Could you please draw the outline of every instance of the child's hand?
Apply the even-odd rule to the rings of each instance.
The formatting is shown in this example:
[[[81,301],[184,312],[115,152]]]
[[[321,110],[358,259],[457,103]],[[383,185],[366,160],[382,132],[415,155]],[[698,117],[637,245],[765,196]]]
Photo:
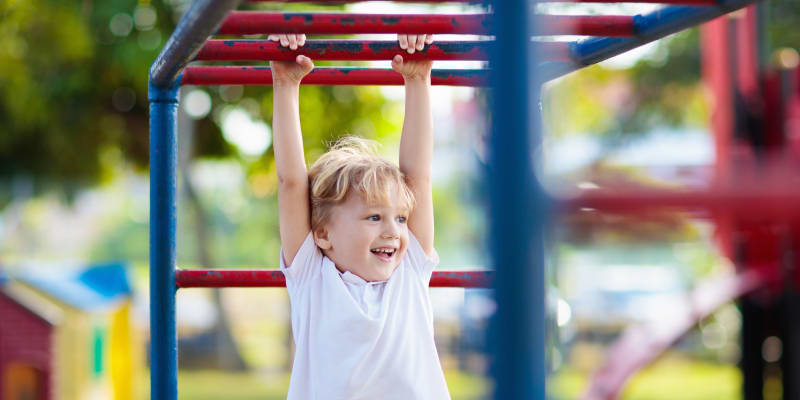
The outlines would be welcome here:
[[[268,34],[268,40],[275,41],[279,41],[283,47],[288,47],[293,50],[304,45],[306,40],[306,34]]]
[[[433,43],[433,35],[429,34],[418,35],[410,34],[398,34],[399,44],[401,48],[406,50],[409,54],[413,54],[415,51],[419,51],[423,50],[425,45]]]
[[[397,72],[401,74],[406,82],[413,80],[429,81],[433,62],[432,60],[422,60],[404,61],[402,55],[395,55],[392,61],[392,68]]]
[[[401,55],[395,55],[392,61],[392,68],[403,76],[405,81],[414,80],[420,80],[429,81],[433,60],[425,60],[405,61]],[[429,34],[425,35],[416,35],[400,34],[398,37],[400,47],[406,50],[409,54],[413,54],[417,50],[422,50],[426,44],[433,44],[433,36]]]
[[[302,55],[298,55],[294,61],[270,61],[273,77],[273,86],[290,85],[299,85],[303,77],[313,70],[314,65],[311,59]],[[281,46],[288,47],[295,51],[299,47],[304,45],[306,38],[305,34],[269,34],[268,39],[274,41],[280,41]]]

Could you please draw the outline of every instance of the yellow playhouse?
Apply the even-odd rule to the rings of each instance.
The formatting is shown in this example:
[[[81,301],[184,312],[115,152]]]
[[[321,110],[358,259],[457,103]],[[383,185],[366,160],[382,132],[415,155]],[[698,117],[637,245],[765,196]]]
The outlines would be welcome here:
[[[143,365],[143,346],[132,323],[132,292],[125,266],[115,263],[93,266],[69,273],[54,273],[53,269],[41,270],[26,268],[24,273],[0,277],[0,344],[0,398],[7,400],[35,399],[40,400],[127,400],[140,398],[136,384]]]

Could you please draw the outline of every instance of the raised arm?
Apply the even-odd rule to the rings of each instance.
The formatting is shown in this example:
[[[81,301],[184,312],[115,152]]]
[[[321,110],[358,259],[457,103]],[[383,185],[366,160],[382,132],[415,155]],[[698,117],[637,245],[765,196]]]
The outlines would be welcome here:
[[[313,69],[313,62],[307,57],[298,55],[295,61],[270,62],[273,76],[273,93],[274,97],[273,114],[273,145],[278,181],[278,192],[280,235],[285,265],[289,266],[310,230],[310,212],[308,180],[299,115],[299,88],[301,79]],[[303,46],[305,39],[305,35],[270,35],[271,40],[280,40],[282,45],[296,49],[298,45]]]
[[[431,180],[431,169],[433,153],[433,126],[430,103],[430,80],[432,61],[406,61],[398,54],[392,61],[392,68],[403,75],[405,83],[405,114],[400,147],[399,162],[400,170],[404,173],[406,180],[416,199],[416,205],[408,220],[409,228],[419,241],[426,254],[431,255],[434,248],[434,223]],[[398,35],[400,46],[410,53],[423,49],[424,45],[432,43],[432,35]]]

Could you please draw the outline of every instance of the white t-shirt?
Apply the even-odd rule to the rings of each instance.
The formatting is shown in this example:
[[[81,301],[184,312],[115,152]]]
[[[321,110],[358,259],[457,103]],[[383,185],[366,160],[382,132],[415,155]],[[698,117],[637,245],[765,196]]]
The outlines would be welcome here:
[[[291,304],[292,328],[296,349],[287,400],[373,400],[450,399],[434,341],[433,316],[428,290],[428,285],[433,269],[438,263],[438,255],[429,258],[412,234],[404,258],[386,282],[367,282],[350,272],[340,273],[332,261],[321,253],[310,233],[298,251],[289,268],[285,266],[282,252],[280,265],[285,277]]]

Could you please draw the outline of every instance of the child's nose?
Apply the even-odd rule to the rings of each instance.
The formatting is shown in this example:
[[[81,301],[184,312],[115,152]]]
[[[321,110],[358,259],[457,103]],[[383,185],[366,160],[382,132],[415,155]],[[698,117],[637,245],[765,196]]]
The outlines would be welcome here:
[[[386,221],[388,222],[384,224],[384,236],[388,238],[395,238],[399,237],[399,223],[398,223],[394,221]]]

